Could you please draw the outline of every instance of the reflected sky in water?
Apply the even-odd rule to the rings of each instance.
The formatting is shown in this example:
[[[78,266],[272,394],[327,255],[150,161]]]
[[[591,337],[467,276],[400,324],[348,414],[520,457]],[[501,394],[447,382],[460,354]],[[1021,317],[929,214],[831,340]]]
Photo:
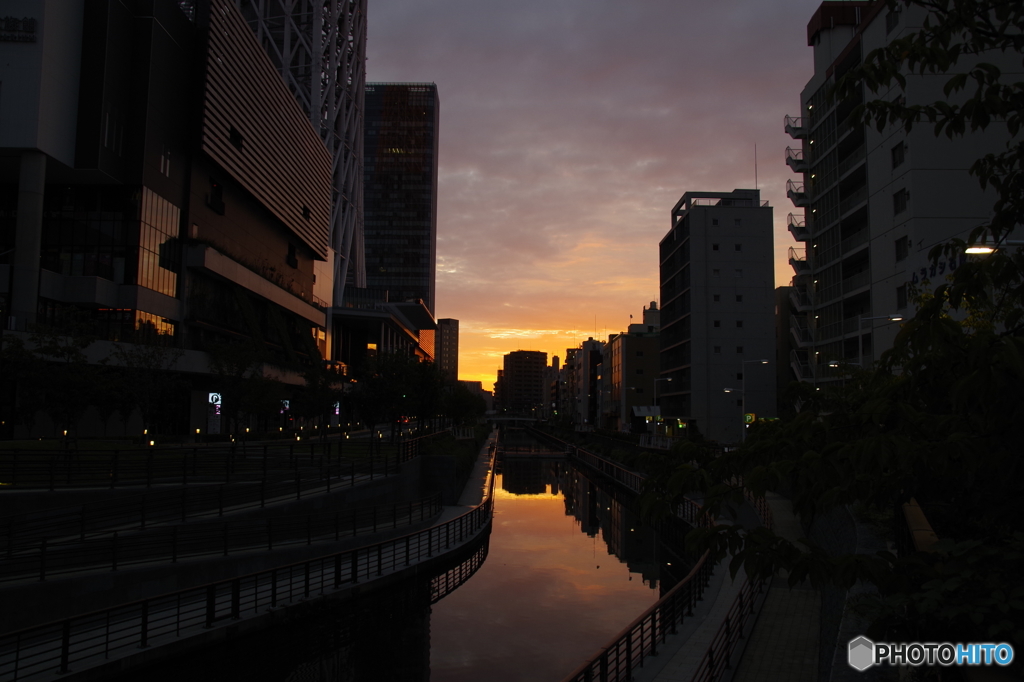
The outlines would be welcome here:
[[[606,496],[596,492],[586,480],[570,469],[558,477],[560,484],[542,483],[545,493],[517,495],[501,490],[497,492],[489,555],[479,572],[460,588],[433,606],[431,624],[431,682],[529,681],[561,680],[659,598],[658,590],[645,583],[640,571],[655,576],[653,533],[642,528],[623,508]],[[628,557],[635,572],[610,552],[605,537],[621,556]],[[546,477],[551,482],[556,462],[544,462]],[[538,491],[540,481],[534,480],[526,488]],[[499,475],[496,487],[503,488],[505,481]],[[559,486],[566,488],[568,504]],[[508,486],[517,491],[524,486]]]

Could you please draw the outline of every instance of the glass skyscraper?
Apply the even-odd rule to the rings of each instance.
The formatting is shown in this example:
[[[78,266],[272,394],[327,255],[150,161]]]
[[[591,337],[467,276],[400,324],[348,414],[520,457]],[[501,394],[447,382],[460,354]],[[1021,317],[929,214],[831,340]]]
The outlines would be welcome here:
[[[439,103],[436,85],[432,83],[367,83],[365,93],[364,186],[366,286],[392,302],[420,299],[433,315],[435,310],[437,206],[438,130]]]

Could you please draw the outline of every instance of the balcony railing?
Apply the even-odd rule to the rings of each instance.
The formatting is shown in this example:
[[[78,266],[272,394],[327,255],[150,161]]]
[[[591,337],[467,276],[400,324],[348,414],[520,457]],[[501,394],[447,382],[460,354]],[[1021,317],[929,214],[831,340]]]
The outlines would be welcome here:
[[[867,286],[870,281],[870,273],[866,270],[843,280],[842,285],[842,290],[843,294],[847,294],[857,289]]]
[[[790,292],[790,298],[793,305],[798,311],[808,311],[811,307],[811,302],[807,293],[795,288]]]
[[[804,157],[803,149],[794,149],[790,147],[787,147],[786,152],[786,162],[794,172],[801,173],[805,172],[808,168],[808,164]]]
[[[797,241],[807,241],[810,237],[810,233],[805,220],[806,219],[798,218],[792,213],[787,216],[788,229]]]
[[[807,137],[808,131],[804,124],[804,119],[801,117],[793,117],[786,114],[784,121],[784,126],[785,132],[795,139],[803,139]]]
[[[789,247],[789,262],[795,272],[799,273],[810,272],[810,265],[807,260],[806,255],[806,248]]]
[[[849,155],[838,164],[838,177],[842,177],[849,171],[857,166],[865,160],[866,156],[865,145],[862,145]]]
[[[865,228],[859,231],[853,235],[842,241],[840,249],[844,255],[869,241],[869,230]]]
[[[807,325],[806,319],[802,316],[798,315],[790,315],[790,329],[793,336],[799,346],[803,347],[813,343],[814,339],[811,331]]]
[[[805,189],[804,183],[798,183],[791,180],[787,180],[786,188],[788,198],[798,207],[805,207],[809,205],[810,201]]]
[[[798,378],[802,380],[813,378],[813,373],[809,364],[802,359],[796,350],[791,350],[790,357],[791,366]]]

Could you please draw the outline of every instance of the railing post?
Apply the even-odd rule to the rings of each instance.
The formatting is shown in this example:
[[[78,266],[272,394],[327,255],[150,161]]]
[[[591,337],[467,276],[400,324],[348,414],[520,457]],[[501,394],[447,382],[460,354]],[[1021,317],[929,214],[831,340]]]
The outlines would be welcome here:
[[[277,606],[277,570],[273,569],[271,575],[271,607],[273,608]]]
[[[219,516],[223,516],[224,511],[223,496],[224,487],[222,484],[218,489],[218,504]]]
[[[70,642],[71,620],[65,620],[62,626],[61,663],[57,673],[63,674],[68,672],[70,647]]]
[[[232,597],[231,616],[234,621],[240,619],[240,578],[236,578],[232,580]]]
[[[118,547],[118,531],[115,530],[113,534],[112,541],[112,571],[117,571],[118,561],[117,551]]]
[[[140,626],[140,644],[139,648],[148,648],[148,617],[149,613],[148,604],[148,600],[144,600],[141,605]]]
[[[178,526],[174,525],[176,526],[172,526],[172,563],[177,563],[178,547]]]
[[[214,584],[207,587],[206,604],[206,628],[212,628],[215,618],[216,597]]]
[[[227,556],[229,552],[229,532],[228,525],[229,525],[226,521],[223,526],[223,555]]]
[[[351,558],[351,567],[352,583],[358,583],[358,551],[352,551]]]
[[[599,676],[600,682],[608,682],[608,653],[606,648],[601,654],[600,661]]]
[[[341,583],[341,555],[337,553],[334,557],[334,588],[336,589],[340,587]]]
[[[45,581],[46,567],[47,539],[43,538],[41,542],[40,553],[40,581]]]

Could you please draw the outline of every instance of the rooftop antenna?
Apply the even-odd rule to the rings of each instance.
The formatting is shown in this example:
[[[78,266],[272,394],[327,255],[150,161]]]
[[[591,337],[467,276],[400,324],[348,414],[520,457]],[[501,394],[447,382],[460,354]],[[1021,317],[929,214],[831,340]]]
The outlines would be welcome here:
[[[754,154],[755,176],[755,190],[759,189],[758,188],[758,183],[757,160],[757,155],[756,142],[754,145]]]

